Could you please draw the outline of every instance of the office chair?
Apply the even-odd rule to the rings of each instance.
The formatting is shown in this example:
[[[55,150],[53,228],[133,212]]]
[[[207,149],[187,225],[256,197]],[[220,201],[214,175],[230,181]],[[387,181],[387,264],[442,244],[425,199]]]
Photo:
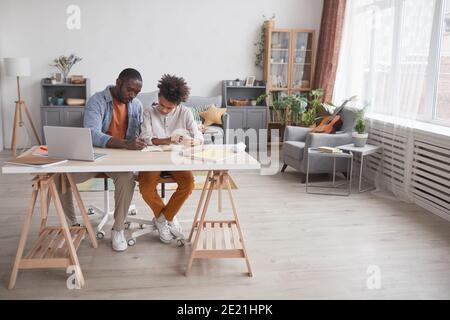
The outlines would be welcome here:
[[[114,213],[114,210],[110,208],[110,196],[109,192],[110,192],[108,184],[108,177],[104,173],[100,173],[95,176],[95,178],[100,178],[104,179],[104,187],[103,191],[104,197],[104,204],[102,209],[94,205],[89,205],[87,209],[88,215],[101,214],[102,218],[96,229],[96,235],[98,239],[103,239],[105,236],[105,232],[103,228],[109,219],[113,217]],[[135,205],[131,204],[128,211],[128,215],[133,216],[137,214],[137,210]],[[130,222],[126,221],[125,223],[125,227],[128,228],[130,227]]]
[[[129,217],[127,220],[128,223],[132,223],[131,222],[139,224],[139,229],[131,233],[131,235],[127,242],[129,246],[134,246],[136,243],[138,237],[157,231],[157,227],[154,225],[153,220],[141,219],[133,217]],[[162,171],[157,183],[161,184],[161,196],[164,201],[165,199],[165,183],[177,183],[169,172]],[[170,229],[178,246],[184,246],[185,242],[184,235],[176,230]]]

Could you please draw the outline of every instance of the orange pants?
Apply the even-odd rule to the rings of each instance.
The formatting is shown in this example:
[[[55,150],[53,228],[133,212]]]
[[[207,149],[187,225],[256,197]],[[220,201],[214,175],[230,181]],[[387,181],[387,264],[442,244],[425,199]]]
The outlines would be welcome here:
[[[178,185],[176,192],[171,197],[168,203],[165,204],[156,189],[161,172],[139,172],[139,187],[142,197],[152,210],[156,218],[163,212],[165,217],[168,221],[172,221],[175,216],[194,189],[194,178],[191,171],[172,171],[171,175]]]

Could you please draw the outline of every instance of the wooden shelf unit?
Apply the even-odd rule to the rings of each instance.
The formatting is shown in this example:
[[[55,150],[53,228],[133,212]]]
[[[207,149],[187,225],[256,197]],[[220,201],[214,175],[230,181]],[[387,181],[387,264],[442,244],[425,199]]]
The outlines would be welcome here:
[[[294,91],[307,92],[311,91],[313,85],[315,65],[315,30],[305,29],[278,29],[274,28],[274,22],[266,23],[266,40],[264,68],[264,79],[266,82],[268,92],[273,91],[287,91],[289,95]]]

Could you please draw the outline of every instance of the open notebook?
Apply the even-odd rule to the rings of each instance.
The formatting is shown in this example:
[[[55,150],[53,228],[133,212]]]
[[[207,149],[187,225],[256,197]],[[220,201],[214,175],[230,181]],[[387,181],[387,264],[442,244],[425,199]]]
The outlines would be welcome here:
[[[49,157],[34,155],[26,155],[24,156],[23,156],[5,161],[5,164],[19,165],[24,166],[30,166],[34,167],[43,168],[60,164],[67,162],[69,160],[58,158]]]

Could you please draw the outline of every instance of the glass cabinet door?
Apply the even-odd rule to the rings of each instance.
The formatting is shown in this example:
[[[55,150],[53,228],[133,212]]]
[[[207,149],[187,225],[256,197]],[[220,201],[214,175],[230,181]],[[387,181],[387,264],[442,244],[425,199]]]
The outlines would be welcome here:
[[[294,90],[310,90],[312,85],[313,63],[313,47],[312,49],[313,41],[313,33],[309,32],[293,32],[293,65],[291,81],[291,88]]]
[[[274,31],[271,34],[270,57],[270,81],[269,86],[274,89],[288,89],[288,77],[289,71],[288,67],[290,56],[289,57],[290,39],[290,32]]]

